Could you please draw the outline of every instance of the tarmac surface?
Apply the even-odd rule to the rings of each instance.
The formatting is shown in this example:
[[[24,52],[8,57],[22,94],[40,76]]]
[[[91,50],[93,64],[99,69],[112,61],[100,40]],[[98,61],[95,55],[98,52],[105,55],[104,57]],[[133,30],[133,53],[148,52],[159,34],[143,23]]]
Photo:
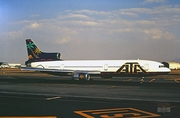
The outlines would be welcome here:
[[[64,77],[54,76],[42,73],[29,71],[22,71],[15,69],[4,69],[0,71],[0,118],[10,117],[36,118],[81,118],[180,118],[180,75],[179,71],[174,71],[168,75],[157,76],[145,78],[145,83],[141,84],[137,78],[115,78],[109,79],[93,78],[94,81],[87,82],[77,81],[72,81],[70,77]]]

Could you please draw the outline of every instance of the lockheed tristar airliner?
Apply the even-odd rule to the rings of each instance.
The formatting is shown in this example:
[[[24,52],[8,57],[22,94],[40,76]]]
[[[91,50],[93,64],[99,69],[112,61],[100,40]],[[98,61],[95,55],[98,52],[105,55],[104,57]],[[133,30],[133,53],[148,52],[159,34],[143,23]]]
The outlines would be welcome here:
[[[28,55],[28,60],[25,62],[26,66],[25,68],[22,68],[22,70],[31,70],[43,72],[56,75],[65,76],[71,76],[75,80],[84,80],[88,81],[92,79],[91,77],[94,76],[99,76],[103,78],[122,77],[136,77],[141,78],[141,82],[144,82],[143,78],[149,76],[159,75],[166,74],[170,72],[170,69],[164,66],[162,63],[154,61],[146,60],[94,60],[61,60],[60,57],[60,53],[48,53],[40,51],[40,50],[31,39],[27,39],[26,42],[27,49]]]

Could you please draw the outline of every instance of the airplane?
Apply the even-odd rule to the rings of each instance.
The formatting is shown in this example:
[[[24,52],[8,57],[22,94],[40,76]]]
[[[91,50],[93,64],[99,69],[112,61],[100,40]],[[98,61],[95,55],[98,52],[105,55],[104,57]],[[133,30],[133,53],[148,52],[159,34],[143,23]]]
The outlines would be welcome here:
[[[26,44],[27,48],[28,56],[29,59],[25,62],[26,66],[25,68],[22,68],[22,70],[31,70],[38,71],[50,74],[62,76],[71,76],[73,80],[83,80],[88,81],[92,80],[93,75],[94,76],[99,76],[102,78],[123,77],[136,77],[140,78],[140,80],[141,84],[144,80],[144,77],[167,74],[170,72],[170,69],[164,66],[162,63],[154,61],[148,60],[138,60],[140,59],[134,60],[64,60],[60,59],[60,53],[48,53],[40,51],[40,50],[34,42],[30,39],[26,39]]]

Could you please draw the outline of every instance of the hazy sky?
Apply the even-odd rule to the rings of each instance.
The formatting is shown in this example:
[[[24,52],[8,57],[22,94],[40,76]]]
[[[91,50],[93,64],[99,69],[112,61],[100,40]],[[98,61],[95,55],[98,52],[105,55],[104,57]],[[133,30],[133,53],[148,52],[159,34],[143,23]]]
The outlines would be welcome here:
[[[175,58],[180,58],[180,0],[0,0],[0,61],[24,63],[27,59],[27,50],[25,44],[25,39],[33,39],[35,42],[42,51],[49,52],[60,52],[62,56],[62,59],[99,59],[106,60],[113,59],[117,60],[122,59],[147,59],[159,61],[169,61]]]

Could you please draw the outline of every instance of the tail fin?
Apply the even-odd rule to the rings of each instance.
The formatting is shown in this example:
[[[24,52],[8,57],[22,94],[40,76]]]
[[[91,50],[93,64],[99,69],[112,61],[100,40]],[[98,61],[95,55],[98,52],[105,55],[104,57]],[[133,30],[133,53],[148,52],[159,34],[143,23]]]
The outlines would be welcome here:
[[[24,63],[27,65],[32,62],[45,61],[50,61],[61,60],[60,58],[61,54],[57,52],[53,53],[52,52],[50,53],[40,51],[40,50],[34,42],[30,39],[26,39],[26,43],[28,55],[28,60]]]
[[[29,60],[34,59],[38,59],[40,54],[42,53],[35,43],[30,39],[26,39],[26,43],[28,55],[28,58]]]

